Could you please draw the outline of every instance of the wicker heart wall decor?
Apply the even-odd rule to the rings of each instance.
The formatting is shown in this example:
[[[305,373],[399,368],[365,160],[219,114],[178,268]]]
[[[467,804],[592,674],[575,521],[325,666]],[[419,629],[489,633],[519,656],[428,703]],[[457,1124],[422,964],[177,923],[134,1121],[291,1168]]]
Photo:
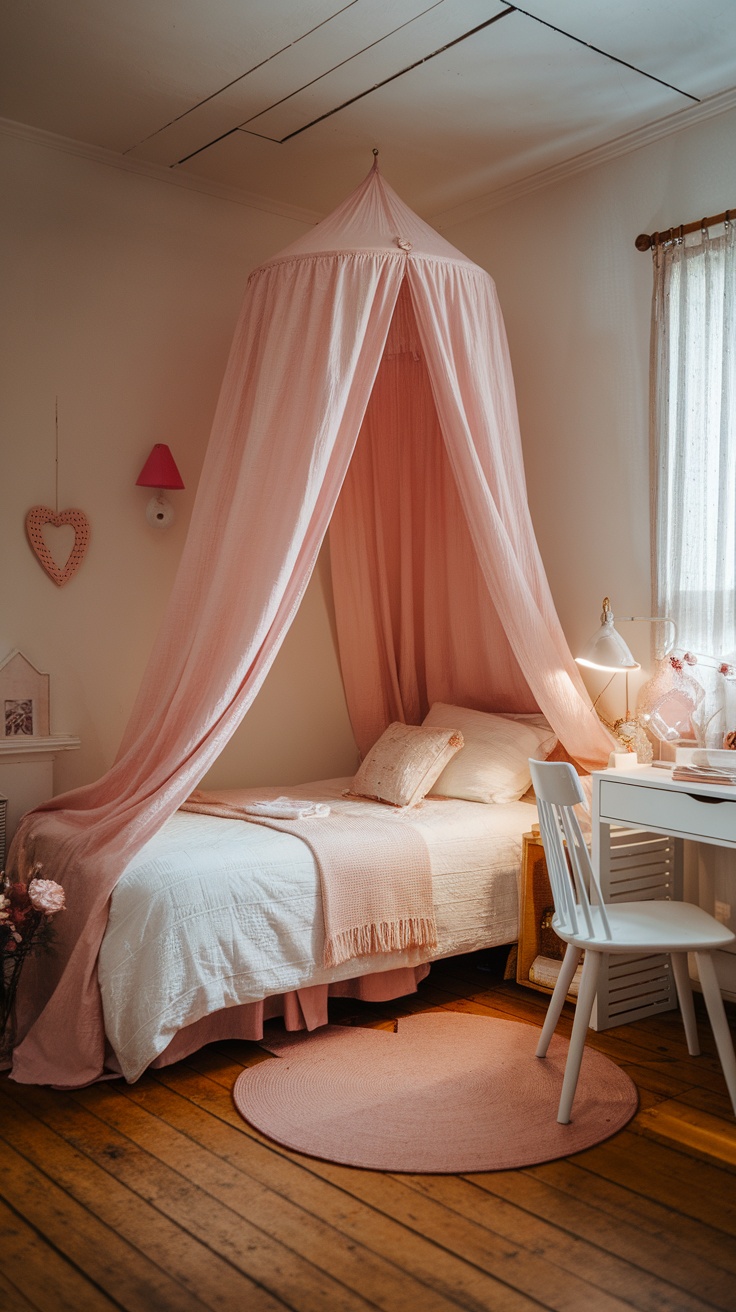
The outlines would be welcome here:
[[[83,560],[90,540],[90,526],[86,515],[79,508],[56,512],[45,506],[38,505],[31,508],[26,515],[25,525],[29,543],[42,568],[57,586],[62,587],[75,575]],[[56,564],[43,535],[43,529],[47,524],[53,527],[72,526],[74,533],[74,542],[65,564],[61,567]]]

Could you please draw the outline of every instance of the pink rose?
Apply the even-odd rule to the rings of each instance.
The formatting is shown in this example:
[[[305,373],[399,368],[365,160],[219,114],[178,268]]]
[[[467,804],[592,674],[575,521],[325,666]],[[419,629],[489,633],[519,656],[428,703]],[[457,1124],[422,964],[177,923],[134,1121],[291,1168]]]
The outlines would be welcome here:
[[[28,893],[34,909],[42,912],[47,916],[52,916],[65,908],[65,896],[63,888],[57,882],[35,878],[28,884]]]

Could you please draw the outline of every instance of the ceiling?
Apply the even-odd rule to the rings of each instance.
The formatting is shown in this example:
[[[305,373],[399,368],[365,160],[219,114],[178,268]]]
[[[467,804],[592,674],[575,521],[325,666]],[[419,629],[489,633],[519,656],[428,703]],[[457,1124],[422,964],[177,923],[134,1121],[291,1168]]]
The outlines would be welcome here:
[[[461,209],[675,115],[679,126],[736,87],[736,6],[733,0],[524,0],[522,8],[495,0],[61,0],[5,0],[0,10],[0,114],[6,119],[115,153],[130,167],[170,169],[178,181],[237,189],[271,207],[325,214],[370,167],[372,147],[380,148],[382,169],[410,204],[431,218]]]

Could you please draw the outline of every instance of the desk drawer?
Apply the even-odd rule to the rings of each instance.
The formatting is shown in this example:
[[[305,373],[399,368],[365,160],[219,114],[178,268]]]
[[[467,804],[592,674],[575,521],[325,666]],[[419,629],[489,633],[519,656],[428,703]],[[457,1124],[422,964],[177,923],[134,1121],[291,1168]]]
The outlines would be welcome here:
[[[691,793],[605,780],[600,781],[600,816],[602,820],[636,824],[661,830],[676,835],[736,846],[736,800],[712,798],[703,793],[698,794],[696,784]]]

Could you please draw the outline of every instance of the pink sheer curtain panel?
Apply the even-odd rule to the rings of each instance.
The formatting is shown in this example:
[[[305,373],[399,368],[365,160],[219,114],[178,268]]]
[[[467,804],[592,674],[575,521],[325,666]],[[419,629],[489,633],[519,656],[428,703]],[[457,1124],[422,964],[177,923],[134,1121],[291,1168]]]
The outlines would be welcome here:
[[[390,722],[420,723],[433,701],[485,709],[534,711],[537,704],[506,636],[481,569],[447,455],[413,309],[409,281],[404,280],[383,357],[355,451],[330,526],[331,560],[341,667],[352,724],[361,753],[365,754]]]
[[[449,460],[482,573],[508,642],[537,704],[572,757],[587,771],[605,766],[614,742],[595,714],[559,623],[534,533],[527,498],[513,380],[505,332],[494,284],[483,272],[447,262],[416,261],[409,266],[407,276]]]
[[[347,261],[328,257],[284,262],[266,267],[252,276],[225,377],[187,539],[171,598],[115,765],[100,781],[49,801],[21,822],[8,863],[23,878],[37,861],[66,888],[67,910],[56,919],[56,953],[28,960],[18,1002],[18,1035],[11,1076],[20,1082],[78,1086],[100,1077],[104,1063],[104,1036],[96,966],[110,895],[127,863],[197,785],[241,721],[267,674],[306,588],[346,470],[377,371],[403,272],[403,257],[365,253]]]

